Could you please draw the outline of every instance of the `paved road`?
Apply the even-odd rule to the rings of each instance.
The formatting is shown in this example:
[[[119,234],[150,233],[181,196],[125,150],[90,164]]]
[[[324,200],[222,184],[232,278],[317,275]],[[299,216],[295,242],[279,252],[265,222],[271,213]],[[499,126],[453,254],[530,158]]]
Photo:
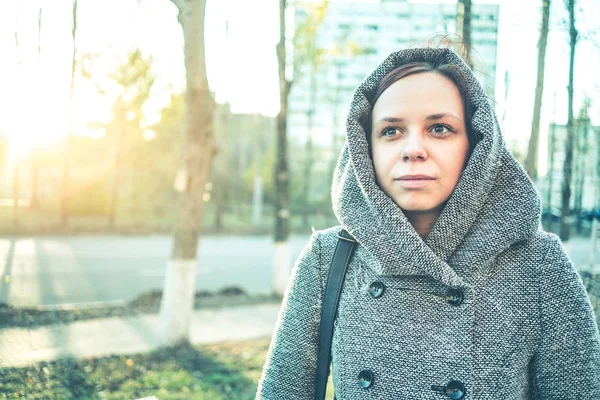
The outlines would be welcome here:
[[[138,294],[154,289],[162,289],[166,264],[169,257],[172,243],[170,236],[146,236],[140,237],[118,236],[80,236],[76,237],[39,237],[12,239],[0,237],[0,301],[16,306],[32,306],[131,300]],[[206,236],[200,242],[196,289],[215,291],[228,286],[238,286],[253,294],[270,292],[271,284],[271,257],[274,248],[271,236],[241,237],[232,236],[210,237]],[[294,261],[308,240],[307,236],[291,236],[292,255]]]
[[[6,302],[15,306],[45,306],[74,303],[115,302],[130,300],[139,294],[149,290],[162,288],[166,263],[169,257],[171,246],[171,236],[80,236],[76,237],[39,237],[12,239],[0,237],[0,302]],[[228,286],[238,286],[253,294],[269,292],[271,283],[271,256],[274,250],[271,236],[204,236],[199,246],[199,257],[196,284],[197,289],[215,291]],[[590,246],[588,239],[572,239],[567,248],[576,264],[582,266],[589,260]],[[291,237],[292,256],[295,260],[307,241],[309,235],[296,235]],[[596,263],[600,265],[600,245],[596,257]]]

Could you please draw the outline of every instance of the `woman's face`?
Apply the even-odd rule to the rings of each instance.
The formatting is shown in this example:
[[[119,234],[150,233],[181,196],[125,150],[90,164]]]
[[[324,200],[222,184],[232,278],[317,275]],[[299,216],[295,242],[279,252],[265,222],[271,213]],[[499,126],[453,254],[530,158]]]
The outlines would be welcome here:
[[[371,142],[372,154],[377,181],[382,190],[397,203],[400,208],[408,212],[439,213],[455,188],[469,157],[469,145],[464,118],[464,106],[459,91],[452,81],[440,74],[432,72],[423,72],[401,78],[382,93],[373,108]]]

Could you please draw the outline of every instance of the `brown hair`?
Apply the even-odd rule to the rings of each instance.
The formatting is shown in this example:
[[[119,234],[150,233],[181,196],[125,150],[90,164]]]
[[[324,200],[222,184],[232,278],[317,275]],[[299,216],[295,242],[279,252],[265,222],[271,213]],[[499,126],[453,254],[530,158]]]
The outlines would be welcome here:
[[[371,146],[372,112],[373,107],[378,99],[384,91],[397,81],[407,76],[425,72],[432,72],[437,73],[447,78],[453,82],[457,88],[463,101],[464,107],[464,119],[471,152],[479,140],[472,130],[471,122],[474,110],[473,109],[467,83],[464,74],[457,66],[446,63],[443,57],[437,57],[430,61],[424,62],[413,62],[402,65],[392,70],[381,79],[371,100],[371,110],[369,114],[365,128],[369,145],[369,151]]]

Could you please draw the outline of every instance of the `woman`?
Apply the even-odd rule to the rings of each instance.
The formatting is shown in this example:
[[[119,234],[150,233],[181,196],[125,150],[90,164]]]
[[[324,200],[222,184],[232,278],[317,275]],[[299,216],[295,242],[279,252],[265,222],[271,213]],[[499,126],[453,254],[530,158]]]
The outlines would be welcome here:
[[[600,346],[597,326],[583,285],[557,237],[540,230],[540,200],[530,180],[506,148],[493,111],[481,86],[461,59],[449,49],[408,49],[390,55],[356,90],[347,121],[347,140],[336,168],[332,190],[333,208],[341,226],[314,233],[294,267],[258,390],[257,399],[313,399],[314,392],[320,308],[327,273],[341,228],[346,229],[359,244],[349,265],[340,299],[332,346],[332,375],[337,399],[600,399]]]

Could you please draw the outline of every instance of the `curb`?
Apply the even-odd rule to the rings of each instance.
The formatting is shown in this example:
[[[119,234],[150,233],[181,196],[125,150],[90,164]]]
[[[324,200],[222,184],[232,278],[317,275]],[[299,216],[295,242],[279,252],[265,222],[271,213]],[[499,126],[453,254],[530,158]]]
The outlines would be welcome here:
[[[123,300],[112,300],[108,301],[98,301],[78,303],[67,303],[47,305],[41,305],[33,307],[25,307],[26,309],[38,311],[64,311],[83,310],[100,309],[114,307],[123,307],[127,305],[127,302]]]

